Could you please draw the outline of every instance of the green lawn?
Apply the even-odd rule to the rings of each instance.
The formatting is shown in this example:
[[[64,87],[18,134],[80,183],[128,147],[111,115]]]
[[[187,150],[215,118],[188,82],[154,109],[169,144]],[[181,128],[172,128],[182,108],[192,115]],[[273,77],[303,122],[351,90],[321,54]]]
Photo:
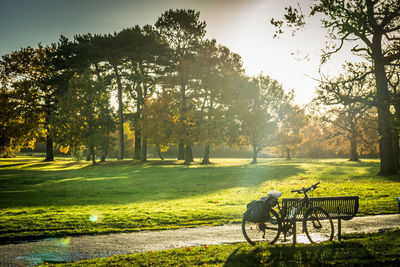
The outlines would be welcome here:
[[[267,244],[262,244],[255,246],[251,246],[247,244],[223,245],[215,245],[169,250],[154,252],[138,253],[130,255],[116,256],[66,264],[62,264],[59,266],[200,266],[311,266],[400,266],[400,229],[388,232],[371,234],[347,235],[345,242],[328,242],[309,245],[299,244],[295,246],[288,244],[277,245],[271,246]]]
[[[283,191],[285,197],[296,196],[289,191],[321,181],[320,187],[314,192],[314,196],[335,196],[358,195],[360,199],[359,215],[386,213],[393,213],[398,210],[394,197],[400,195],[400,176],[378,177],[379,164],[378,160],[364,160],[356,163],[337,159],[320,160],[312,159],[300,159],[288,161],[283,159],[261,159],[258,165],[249,165],[250,159],[214,159],[215,164],[207,166],[196,164],[185,166],[175,161],[151,161],[145,164],[131,160],[107,162],[94,167],[85,162],[75,162],[71,160],[59,159],[55,162],[47,163],[33,157],[20,157],[13,159],[0,159],[0,241],[78,234],[87,234],[136,231],[147,229],[163,229],[222,224],[239,222],[247,203],[264,195],[271,189]]]

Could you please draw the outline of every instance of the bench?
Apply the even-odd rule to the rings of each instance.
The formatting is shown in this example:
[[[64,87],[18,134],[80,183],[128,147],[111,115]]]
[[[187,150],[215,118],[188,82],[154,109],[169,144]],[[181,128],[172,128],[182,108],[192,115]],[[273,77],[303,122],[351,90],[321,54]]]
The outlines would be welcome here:
[[[343,197],[310,197],[311,205],[320,207],[324,209],[328,213],[332,220],[337,219],[338,221],[338,240],[341,241],[341,220],[349,220],[353,218],[358,211],[359,205],[359,196],[345,196]],[[288,214],[288,208],[292,206],[296,202],[301,198],[283,198],[282,201],[282,208],[285,214]],[[304,214],[304,209],[301,209],[298,213],[295,221],[302,221]],[[296,231],[294,226],[293,239],[293,243],[296,243]]]

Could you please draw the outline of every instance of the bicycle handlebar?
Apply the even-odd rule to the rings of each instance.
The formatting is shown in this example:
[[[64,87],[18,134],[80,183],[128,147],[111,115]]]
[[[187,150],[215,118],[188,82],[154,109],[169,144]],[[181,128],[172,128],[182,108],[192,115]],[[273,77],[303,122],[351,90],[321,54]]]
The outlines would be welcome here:
[[[309,187],[305,188],[303,187],[302,189],[296,190],[291,190],[291,192],[295,192],[299,194],[301,193],[305,193],[312,190],[315,190],[320,183],[320,182],[317,183]]]

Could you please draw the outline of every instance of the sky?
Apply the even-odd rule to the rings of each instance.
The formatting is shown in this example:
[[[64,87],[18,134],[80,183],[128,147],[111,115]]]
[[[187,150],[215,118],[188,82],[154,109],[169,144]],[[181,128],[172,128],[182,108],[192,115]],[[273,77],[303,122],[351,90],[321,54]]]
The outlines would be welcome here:
[[[295,101],[300,104],[306,104],[312,100],[317,82],[321,50],[324,46],[326,33],[317,19],[312,21],[306,27],[294,36],[287,32],[278,39],[273,38],[275,29],[269,22],[271,18],[279,19],[283,17],[284,9],[291,1],[287,0],[0,0],[0,56],[30,45],[34,47],[39,43],[47,45],[58,41],[61,34],[71,38],[76,34],[91,33],[110,33],[137,25],[154,24],[159,16],[168,9],[194,9],[200,12],[200,19],[206,21],[207,38],[215,38],[219,44],[225,45],[232,51],[241,55],[245,71],[249,75],[257,75],[261,72],[279,81],[287,91],[294,89],[296,97]],[[322,68],[323,73],[333,76],[341,71],[341,66],[347,58],[353,60],[351,54],[345,49]]]

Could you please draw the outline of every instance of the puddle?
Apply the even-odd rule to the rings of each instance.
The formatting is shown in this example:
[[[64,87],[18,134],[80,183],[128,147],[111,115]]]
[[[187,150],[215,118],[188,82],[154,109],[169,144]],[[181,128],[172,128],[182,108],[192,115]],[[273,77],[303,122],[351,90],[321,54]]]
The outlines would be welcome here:
[[[39,241],[35,242],[34,246],[31,253],[27,255],[21,255],[16,257],[15,259],[23,262],[30,265],[35,265],[49,263],[65,263],[70,261],[75,258],[79,258],[82,257],[80,252],[70,251],[69,245],[71,240],[68,236],[64,238],[51,238],[43,239]]]
[[[68,262],[71,257],[71,253],[67,252],[61,253],[51,253],[41,252],[43,253],[38,253],[31,255],[23,256],[19,256],[15,259],[20,260],[25,262],[29,264],[30,265],[35,265],[49,263],[54,263],[52,264],[59,263],[64,263]]]

